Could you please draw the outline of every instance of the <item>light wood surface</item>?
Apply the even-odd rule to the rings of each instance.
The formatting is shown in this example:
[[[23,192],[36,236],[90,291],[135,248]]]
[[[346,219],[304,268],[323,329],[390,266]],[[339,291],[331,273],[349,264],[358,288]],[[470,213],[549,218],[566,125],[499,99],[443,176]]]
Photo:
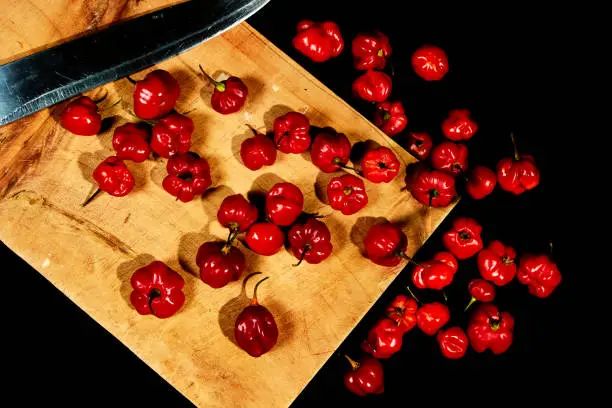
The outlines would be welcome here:
[[[386,268],[375,266],[361,255],[361,242],[368,227],[383,217],[401,224],[409,239],[408,253],[413,255],[452,208],[427,210],[402,189],[403,173],[388,185],[365,184],[371,200],[367,208],[352,216],[343,216],[326,205],[323,191],[330,176],[319,172],[306,155],[282,155],[274,166],[252,172],[242,165],[239,156],[240,143],[251,134],[244,124],[270,129],[274,118],[291,109],[305,113],[316,126],[330,126],[347,134],[353,143],[370,139],[393,149],[405,164],[416,160],[244,22],[225,34],[157,66],[174,74],[183,88],[176,109],[188,113],[197,125],[191,149],[207,158],[211,164],[214,189],[200,199],[183,205],[160,188],[165,172],[165,160],[128,164],[138,182],[134,192],[122,199],[103,194],[83,209],[80,204],[93,190],[91,174],[97,164],[112,153],[112,128],[95,137],[78,137],[67,132],[56,123],[65,102],[0,129],[0,239],[194,403],[200,406],[285,407],[295,398],[400,271],[402,267]],[[196,270],[195,253],[204,241],[225,238],[226,232],[214,217],[222,199],[232,193],[264,192],[281,179],[297,184],[305,194],[305,211],[329,215],[324,221],[332,231],[334,254],[320,265],[291,266],[296,259],[285,250],[272,257],[258,257],[239,243],[248,260],[246,274],[258,270],[271,277],[259,290],[259,301],[273,312],[280,330],[278,346],[261,358],[251,358],[233,343],[233,320],[246,304],[254,283],[250,280],[244,293],[238,281],[215,291],[190,274]],[[135,269],[155,259],[165,262],[185,277],[187,304],[176,316],[165,320],[138,315],[129,302],[129,278]],[[243,111],[226,117],[213,112],[209,103],[211,88],[196,71],[200,62],[215,78],[228,73],[242,77],[249,87],[249,99]],[[132,85],[124,79],[90,92],[91,96],[109,92],[108,104],[122,97],[122,103],[105,115],[117,115],[113,128],[130,120]],[[25,48],[33,49],[46,42],[28,39],[29,25],[7,35],[7,16],[1,20],[0,49],[6,59],[15,54],[7,53],[11,41],[21,37]],[[41,1],[24,2],[39,9],[60,3],[69,8],[79,4],[105,2]],[[167,1],[128,2],[128,10],[143,11],[141,5],[156,7]],[[64,30],[56,37],[39,27],[47,42],[76,34],[78,30]],[[14,20],[22,2],[8,2]]]

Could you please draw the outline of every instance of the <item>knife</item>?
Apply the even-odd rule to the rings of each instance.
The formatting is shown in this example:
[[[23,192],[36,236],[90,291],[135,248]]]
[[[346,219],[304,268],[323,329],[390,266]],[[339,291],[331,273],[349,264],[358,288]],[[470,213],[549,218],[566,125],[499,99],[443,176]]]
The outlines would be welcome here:
[[[244,20],[264,6],[270,0],[191,0],[124,22],[115,24],[106,29],[0,66],[0,126],[4,125],[91,89],[139,71],[185,51],[219,34]]]

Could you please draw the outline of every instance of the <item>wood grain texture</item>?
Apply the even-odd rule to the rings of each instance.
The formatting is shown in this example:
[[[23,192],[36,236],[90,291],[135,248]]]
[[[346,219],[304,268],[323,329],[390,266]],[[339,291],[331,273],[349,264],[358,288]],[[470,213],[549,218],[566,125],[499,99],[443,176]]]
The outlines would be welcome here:
[[[244,123],[270,130],[273,119],[291,109],[305,113],[316,126],[330,126],[347,134],[352,143],[371,140],[391,148],[406,165],[416,160],[244,22],[221,36],[157,66],[170,71],[181,82],[182,92],[176,110],[189,113],[196,126],[191,149],[210,160],[214,188],[201,199],[183,205],[160,188],[165,172],[165,160],[128,164],[137,181],[135,191],[123,199],[102,195],[83,209],[80,204],[93,190],[91,174],[97,164],[112,153],[111,140],[113,128],[130,120],[132,85],[124,79],[90,92],[95,96],[109,91],[108,103],[122,97],[122,104],[104,114],[116,116],[111,127],[96,137],[78,137],[66,132],[56,122],[65,102],[0,129],[0,239],[194,403],[200,406],[286,406],[294,399],[403,267],[380,268],[361,256],[361,242],[368,227],[384,218],[401,224],[409,239],[408,253],[413,255],[452,208],[427,210],[402,189],[403,173],[386,186],[365,182],[371,200],[367,208],[352,216],[343,216],[326,205],[323,191],[330,176],[319,172],[306,155],[280,155],[276,165],[253,172],[242,166],[239,156],[240,143],[251,134]],[[305,211],[330,215],[323,220],[332,229],[333,255],[320,265],[291,266],[296,259],[285,250],[270,258],[256,256],[239,243],[247,258],[247,273],[260,270],[272,278],[260,288],[259,301],[273,312],[280,330],[279,342],[272,351],[259,359],[251,358],[233,343],[234,318],[247,304],[254,282],[249,281],[245,289],[237,282],[215,291],[194,277],[196,249],[205,241],[225,238],[226,232],[214,217],[221,201],[231,193],[265,192],[281,179],[297,184],[305,194]],[[129,278],[135,269],[155,259],[165,262],[185,277],[187,304],[175,317],[164,320],[138,315],[129,302]],[[211,89],[196,70],[200,63],[217,78],[229,73],[242,77],[250,89],[248,102],[241,112],[225,117],[214,112],[209,105]],[[8,38],[0,38],[1,50]]]

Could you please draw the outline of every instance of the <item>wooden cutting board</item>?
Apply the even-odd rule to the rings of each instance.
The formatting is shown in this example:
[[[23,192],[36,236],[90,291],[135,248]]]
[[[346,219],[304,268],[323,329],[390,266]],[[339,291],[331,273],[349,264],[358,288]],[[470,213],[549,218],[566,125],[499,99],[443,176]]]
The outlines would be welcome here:
[[[365,184],[371,201],[367,208],[352,216],[342,216],[325,204],[324,189],[331,176],[319,172],[306,155],[280,155],[276,165],[253,172],[243,166],[238,155],[240,143],[251,134],[244,124],[270,130],[273,119],[291,109],[305,113],[316,126],[330,126],[347,134],[352,143],[371,140],[391,148],[406,165],[416,160],[245,22],[226,33],[158,66],[173,73],[183,87],[177,110],[187,112],[197,125],[191,149],[210,160],[214,188],[202,198],[183,205],[160,188],[165,172],[165,160],[128,164],[138,182],[134,192],[122,199],[103,194],[83,209],[80,204],[93,190],[91,174],[97,164],[112,153],[112,128],[95,137],[77,137],[59,127],[57,120],[65,102],[0,129],[0,239],[194,403],[200,406],[288,406],[402,269],[377,267],[361,255],[361,242],[368,227],[384,218],[400,224],[409,237],[408,253],[413,255],[452,208],[428,210],[403,191],[403,173],[388,185]],[[259,301],[273,312],[280,330],[278,346],[261,358],[251,358],[233,343],[234,318],[247,304],[255,278],[243,289],[238,281],[215,291],[194,276],[196,251],[201,243],[227,236],[214,217],[222,199],[233,193],[264,192],[282,179],[297,184],[305,194],[305,211],[329,215],[323,220],[331,228],[334,254],[320,265],[291,266],[296,259],[285,250],[272,257],[256,256],[239,243],[248,260],[246,274],[258,270],[271,277],[260,289]],[[83,29],[165,5],[165,1],[32,1],[10,1],[0,21],[0,58],[8,58],[78,34]],[[154,259],[164,261],[186,278],[186,305],[176,316],[165,320],[138,315],[129,302],[131,273]],[[210,87],[197,71],[200,63],[215,76],[231,73],[244,79],[250,90],[248,102],[242,112],[224,117],[210,108]],[[90,92],[98,96],[108,91],[107,104],[121,97],[122,103],[104,115],[116,115],[113,127],[130,120],[132,85],[124,79]],[[132,75],[138,80],[145,72]]]

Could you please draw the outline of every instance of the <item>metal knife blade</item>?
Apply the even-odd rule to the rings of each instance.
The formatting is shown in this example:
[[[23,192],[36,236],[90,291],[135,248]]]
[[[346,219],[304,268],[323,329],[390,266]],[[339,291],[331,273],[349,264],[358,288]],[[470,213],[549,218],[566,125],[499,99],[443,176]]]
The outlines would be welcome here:
[[[11,122],[96,87],[129,75],[183,52],[239,23],[263,7],[270,0],[192,0],[121,23],[115,24],[104,30],[57,46],[4,65],[0,66],[0,126]]]

